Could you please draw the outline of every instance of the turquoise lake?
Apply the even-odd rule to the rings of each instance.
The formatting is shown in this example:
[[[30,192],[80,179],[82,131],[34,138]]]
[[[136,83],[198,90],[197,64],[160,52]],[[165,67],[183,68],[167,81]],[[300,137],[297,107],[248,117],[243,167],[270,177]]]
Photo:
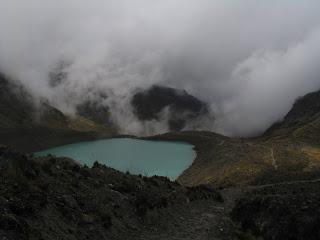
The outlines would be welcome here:
[[[141,174],[147,176],[152,176],[156,175],[161,176],[165,176],[173,180],[174,180],[186,169],[191,165],[196,156],[195,152],[192,145],[186,143],[176,142],[154,141],[139,140],[127,138],[117,138],[115,139],[111,139],[79,143],[67,145],[46,150],[35,154],[37,156],[45,156],[49,154],[59,157],[68,157],[78,161],[83,164],[90,166],[96,161],[123,172],[129,171],[130,173],[137,174]]]

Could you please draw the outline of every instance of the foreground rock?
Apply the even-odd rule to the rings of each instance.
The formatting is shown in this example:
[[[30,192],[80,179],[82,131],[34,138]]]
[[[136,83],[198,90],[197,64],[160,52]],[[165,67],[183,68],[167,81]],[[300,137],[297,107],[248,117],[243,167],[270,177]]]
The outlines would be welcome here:
[[[49,157],[45,158],[33,158],[22,155],[2,146],[0,150],[0,239],[16,240],[33,239],[62,239],[66,240],[99,239],[157,239],[164,234],[180,234],[181,239],[188,239],[183,232],[193,237],[205,228],[215,228],[211,234],[216,234],[223,221],[215,225],[217,215],[212,215],[206,206],[211,206],[212,211],[218,211],[213,207],[222,204],[221,195],[214,189],[205,186],[191,187],[184,187],[163,177],[155,177],[149,178],[121,173],[97,163],[91,168],[81,166],[69,159]],[[231,239],[229,231],[225,233],[218,233],[224,237],[220,239]],[[207,232],[203,231],[202,235],[207,236]],[[226,222],[224,226],[232,226]],[[198,213],[192,216],[192,211]]]
[[[153,177],[149,178],[122,173],[97,163],[91,168],[81,166],[71,159],[53,157],[35,158],[17,153],[4,146],[0,146],[0,239],[14,240],[41,239],[59,239],[74,240],[91,239],[95,240],[112,239],[171,239],[180,240],[197,239],[201,240],[214,239],[228,240],[243,239],[251,239],[280,240],[285,239],[296,240],[309,240],[320,239],[320,217],[320,180],[307,180],[264,185],[252,187],[235,187],[224,189],[221,194],[216,190],[208,186],[185,187],[162,177]],[[235,225],[231,220],[230,215],[234,221]]]
[[[244,230],[250,233],[257,238],[262,237],[266,240],[279,240],[283,239],[298,240],[313,240],[320,239],[320,180],[314,180],[312,181],[306,181],[288,182],[280,184],[270,185],[258,187],[249,190],[241,199],[237,201],[236,205],[232,212],[232,216],[234,220],[239,222]]]

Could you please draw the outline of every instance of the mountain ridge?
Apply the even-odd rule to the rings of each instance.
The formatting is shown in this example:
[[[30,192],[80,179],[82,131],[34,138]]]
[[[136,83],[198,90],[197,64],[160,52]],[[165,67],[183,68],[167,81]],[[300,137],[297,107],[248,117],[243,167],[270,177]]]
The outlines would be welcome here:
[[[122,173],[97,163],[91,168],[79,165],[71,159],[50,157],[38,158],[18,153],[8,147],[0,146],[0,236],[9,240],[26,239],[54,239],[61,238],[70,240],[79,239],[183,239],[220,239],[224,240],[249,239],[281,240],[286,238],[308,240],[318,239],[320,222],[318,217],[320,176],[319,107],[317,100],[320,92],[309,94],[298,100],[283,121],[272,126],[264,135],[254,138],[231,138],[210,132],[202,131],[172,132],[143,139],[189,142],[194,145],[197,156],[191,167],[185,170],[174,183],[163,177],[145,177]],[[83,113],[99,114],[94,116],[86,115],[73,120],[45,102],[41,103],[43,112],[35,119],[33,114],[39,111],[26,101],[26,93],[15,91],[8,87],[8,82],[0,81],[0,108],[0,143],[9,144],[20,150],[31,151],[62,144],[112,136],[99,125],[86,117],[99,120],[102,109],[102,116],[107,116],[109,110],[97,108],[94,104],[89,103],[82,109],[93,108]]]
[[[192,166],[188,169],[179,177],[179,181],[183,184],[189,185],[206,184],[212,184],[217,186],[252,185],[281,182],[287,180],[293,180],[314,179],[320,177],[320,143],[319,139],[320,127],[320,114],[318,102],[314,100],[320,97],[319,91],[307,95],[297,100],[293,107],[283,121],[274,125],[267,130],[265,134],[259,137],[251,138],[232,138],[209,132],[191,132],[169,133],[157,136],[151,137],[151,139],[165,140],[186,141],[194,145],[197,152],[197,157]],[[306,102],[317,106],[310,106],[309,109],[305,109]]]
[[[41,150],[49,147],[71,143],[78,141],[91,140],[98,138],[107,137],[117,133],[116,129],[112,126],[102,125],[82,116],[74,117],[66,115],[56,108],[52,106],[45,100],[36,101],[28,91],[20,85],[7,78],[4,74],[0,74],[0,143],[10,145],[23,152],[29,152]]]

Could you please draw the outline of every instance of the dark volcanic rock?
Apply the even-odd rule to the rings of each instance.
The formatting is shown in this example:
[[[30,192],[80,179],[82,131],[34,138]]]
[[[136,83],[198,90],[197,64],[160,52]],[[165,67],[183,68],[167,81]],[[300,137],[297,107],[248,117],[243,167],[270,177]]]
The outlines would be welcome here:
[[[92,101],[88,100],[83,103],[78,105],[77,108],[77,114],[81,116],[91,120],[99,124],[111,124],[109,108],[100,104],[96,101]]]
[[[173,226],[166,223],[175,218],[174,212],[183,209],[188,209],[188,204],[202,205],[199,201],[211,200],[209,201],[221,200],[220,194],[214,189],[205,187],[195,188],[186,188],[163,177],[154,177],[150,178],[121,173],[98,163],[91,168],[81,166],[69,159],[49,157],[41,158],[33,158],[15,152],[4,146],[0,146],[0,235],[1,239],[15,240],[20,239],[55,239],[74,240],[95,239],[99,240],[106,239],[151,239],[149,238],[140,238],[141,234],[155,229],[161,230],[160,226],[167,226],[162,231],[166,231]],[[182,222],[178,216],[177,223]]]
[[[143,121],[148,120],[159,120],[161,112],[167,108],[169,116],[168,117],[168,123],[171,130],[180,130],[184,128],[187,121],[197,118],[208,113],[208,109],[206,104],[200,100],[184,91],[182,91],[172,88],[160,86],[154,86],[145,91],[139,92],[134,95],[131,102],[132,106],[134,107],[135,113],[139,119]]]
[[[285,239],[294,240],[313,240],[320,239],[320,193],[319,189],[320,181],[301,181],[301,182],[273,185],[257,188],[238,201],[232,212],[232,216],[234,220],[240,222],[243,229],[257,236],[261,236],[266,240],[281,240]]]

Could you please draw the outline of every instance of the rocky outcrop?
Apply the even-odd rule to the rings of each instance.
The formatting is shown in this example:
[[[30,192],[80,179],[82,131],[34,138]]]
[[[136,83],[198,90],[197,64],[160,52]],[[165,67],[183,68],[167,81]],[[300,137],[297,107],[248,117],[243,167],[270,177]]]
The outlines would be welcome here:
[[[111,121],[110,112],[109,108],[107,106],[103,106],[102,104],[97,101],[88,100],[78,105],[76,109],[78,115],[93,121],[99,124],[105,125],[109,125],[113,124]],[[103,101],[102,99],[101,102]]]
[[[172,88],[160,86],[154,86],[146,90],[136,93],[133,97],[131,101],[135,113],[139,120],[143,121],[154,120],[160,120],[161,114],[165,114],[169,128],[173,131],[178,131],[184,128],[187,122],[197,119],[204,115],[208,114],[208,108],[206,104],[202,101],[184,91],[179,90]]]
[[[232,216],[235,221],[239,222],[243,230],[249,232],[256,237],[261,237],[266,240],[280,240],[285,239],[298,240],[315,240],[320,238],[320,190],[320,180],[314,181],[305,181],[289,182],[261,187],[251,190],[238,200],[235,207],[232,212]]]
[[[181,219],[174,214],[181,209],[186,209],[200,201],[207,201],[214,204],[222,201],[221,195],[215,189],[205,186],[201,186],[193,188],[184,187],[163,177],[153,177],[149,178],[122,173],[97,163],[91,168],[81,166],[69,159],[49,157],[43,158],[33,158],[17,153],[6,147],[0,145],[0,238],[9,240],[40,239],[51,240],[55,239],[74,240],[90,239],[94,240],[111,239],[141,239],[142,235],[147,233],[155,228],[164,232],[176,226],[167,223],[177,218],[176,223],[182,223]],[[151,239],[147,237],[143,239]]]

